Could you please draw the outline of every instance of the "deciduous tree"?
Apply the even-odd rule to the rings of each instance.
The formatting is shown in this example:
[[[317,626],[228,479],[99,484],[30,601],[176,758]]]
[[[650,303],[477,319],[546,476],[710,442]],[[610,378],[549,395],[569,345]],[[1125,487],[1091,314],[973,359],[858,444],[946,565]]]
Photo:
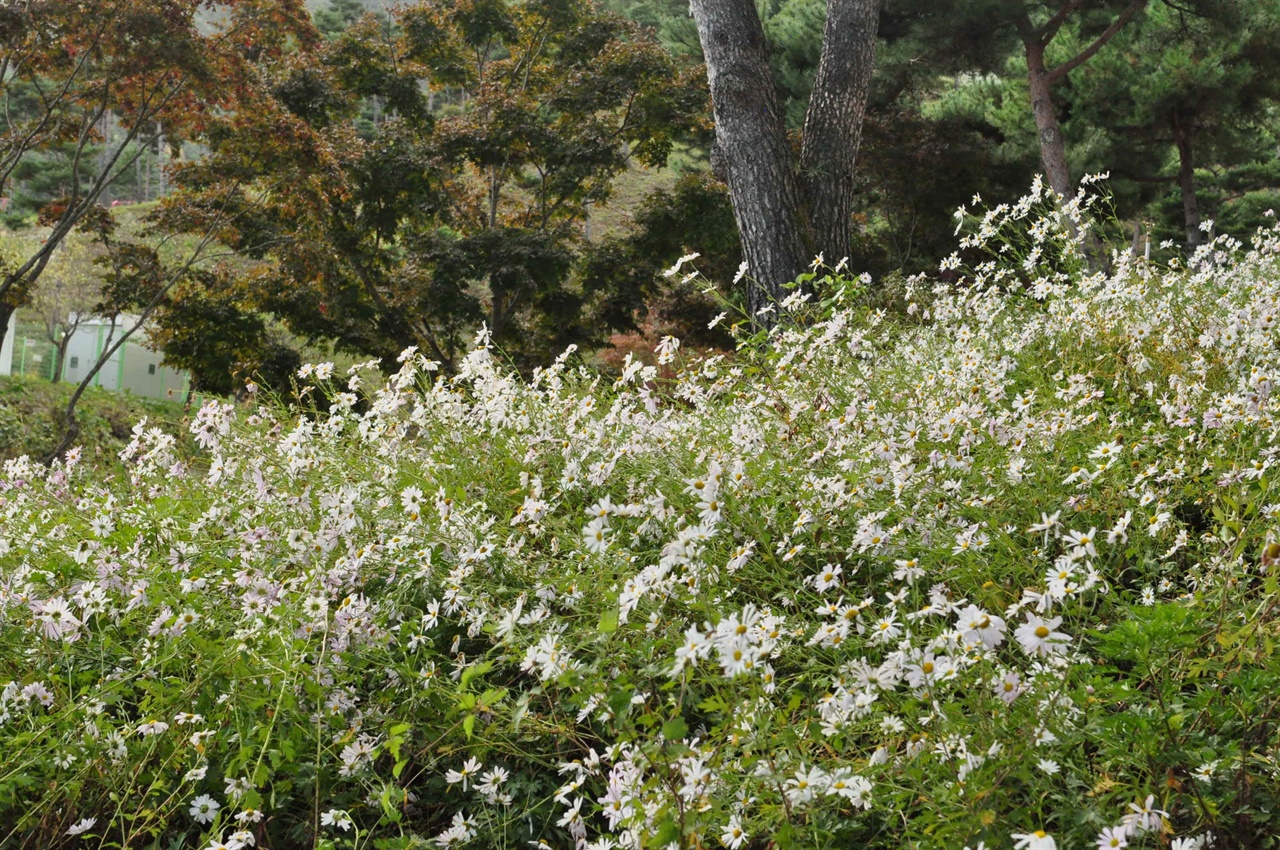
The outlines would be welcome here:
[[[32,159],[56,150],[70,161],[66,192],[41,209],[41,222],[49,227],[48,237],[31,253],[0,269],[0,339],[11,314],[30,294],[58,247],[76,227],[100,232],[110,227],[110,219],[97,205],[103,193],[147,149],[162,142],[171,147],[198,133],[211,115],[231,107],[249,82],[249,62],[291,48],[311,37],[300,0],[99,0],[17,0],[0,5],[0,164],[0,196],[8,192],[15,174]],[[109,139],[103,135],[104,121],[115,127]]]
[[[674,140],[700,115],[706,97],[693,72],[681,72],[650,35],[617,16],[600,14],[582,0],[511,3],[499,0],[440,1],[403,9],[390,29],[365,18],[315,56],[303,56],[275,81],[276,112],[236,116],[237,131],[224,133],[208,161],[176,171],[194,212],[201,190],[243,176],[292,175],[256,215],[241,217],[225,237],[234,248],[270,233],[271,248],[261,255],[270,268],[247,307],[273,312],[304,337],[336,341],[347,350],[389,358],[412,344],[450,369],[482,322],[511,356],[535,361],[569,343],[596,338],[584,292],[570,281],[587,207],[607,201],[613,180],[635,159],[652,164],[664,162]],[[467,91],[465,104],[430,110],[426,85],[449,86]],[[360,103],[374,96],[383,104],[384,120],[374,126],[356,123]],[[254,195],[251,181],[240,191]]]
[[[31,298],[30,308],[40,317],[46,338],[56,349],[50,377],[53,381],[61,380],[67,348],[71,338],[84,320],[89,318],[98,302],[102,283],[95,264],[103,249],[83,236],[73,235],[55,252]],[[44,234],[36,233],[33,238],[41,238]]]

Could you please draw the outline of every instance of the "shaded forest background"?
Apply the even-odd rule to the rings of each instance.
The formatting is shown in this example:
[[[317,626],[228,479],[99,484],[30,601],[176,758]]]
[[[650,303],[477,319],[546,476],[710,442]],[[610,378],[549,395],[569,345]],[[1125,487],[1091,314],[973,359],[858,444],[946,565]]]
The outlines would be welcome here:
[[[157,121],[154,132],[120,144],[131,164],[108,180],[97,201],[111,222],[70,234],[38,285],[13,288],[3,299],[62,340],[83,312],[144,313],[168,363],[192,371],[194,390],[232,394],[250,380],[285,393],[303,359],[380,360],[388,366],[410,344],[452,370],[481,326],[520,369],[531,370],[570,346],[608,366],[670,334],[700,348],[731,347],[724,325],[708,327],[725,306],[743,303],[734,279],[743,255],[727,193],[713,160],[714,137],[698,35],[686,0],[510,3],[493,0],[424,4],[396,12],[388,0],[313,0],[305,5],[315,40],[297,39],[286,52],[255,57],[254,84],[233,109],[181,137]],[[1280,201],[1276,103],[1280,90],[1280,11],[1273,0],[1232,0],[1209,4],[1152,2],[1088,61],[1060,80],[1053,93],[1072,175],[1108,171],[1113,205],[1110,239],[1166,258],[1192,250],[1211,232],[1247,236]],[[955,211],[979,196],[989,205],[1016,200],[1042,168],[1014,12],[1045,16],[1060,5],[1006,0],[954,3],[896,0],[883,9],[874,81],[859,153],[853,270],[883,281],[932,271],[954,249]],[[2,205],[3,249],[12,266],[41,239],[70,193],[97,178],[122,131],[108,109],[86,156],[57,143],[29,152],[10,176]],[[759,0],[776,82],[789,129],[798,135],[822,48],[823,0]],[[1113,22],[1121,3],[1078,3],[1049,51],[1071,57]],[[695,251],[705,282],[662,274],[676,258]]]

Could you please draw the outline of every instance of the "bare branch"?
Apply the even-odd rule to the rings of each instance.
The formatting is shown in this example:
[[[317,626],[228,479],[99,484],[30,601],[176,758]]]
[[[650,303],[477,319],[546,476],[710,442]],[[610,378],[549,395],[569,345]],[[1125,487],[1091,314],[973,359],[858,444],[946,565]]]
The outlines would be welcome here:
[[[52,253],[100,196],[103,190],[142,155],[142,145],[138,147],[121,168],[116,170],[130,143],[138,139],[144,126],[155,126],[155,118],[184,87],[187,79],[184,74],[159,102],[153,104],[153,99],[160,93],[158,88],[149,92],[123,140],[117,145],[110,159],[104,164],[88,190],[80,198],[77,185],[73,198],[79,199],[67,205],[47,240],[35,254],[0,282],[0,296],[23,280],[36,280],[46,267]],[[149,143],[159,135],[158,131],[146,138]]]
[[[248,211],[244,210],[234,215],[225,215],[231,196],[237,194],[239,187],[238,183],[226,192],[228,198],[218,216],[206,227],[205,231],[184,262],[172,270],[138,315],[137,320],[116,339],[112,341],[116,328],[114,321],[107,338],[108,344],[101,351],[96,361],[79,383],[68,402],[65,412],[67,428],[60,443],[45,460],[48,464],[64,455],[79,434],[79,427],[75,415],[75,410],[81,397],[93,380],[114,354],[139,330],[161,305],[164,299],[176,284],[184,278],[197,264],[211,258],[206,252],[208,247],[216,241],[218,233],[226,222],[234,220]]]
[[[4,186],[24,154],[37,144],[37,140],[45,131],[61,103],[67,98],[73,85],[84,69],[89,57],[106,32],[106,22],[96,33],[90,48],[84,51],[76,65],[52,100],[46,100],[38,82],[38,76],[33,73],[32,82],[40,96],[46,110],[38,123],[21,139],[9,148],[0,159],[0,189]],[[6,118],[7,126],[12,126],[12,122],[8,117],[8,105],[6,100]]]

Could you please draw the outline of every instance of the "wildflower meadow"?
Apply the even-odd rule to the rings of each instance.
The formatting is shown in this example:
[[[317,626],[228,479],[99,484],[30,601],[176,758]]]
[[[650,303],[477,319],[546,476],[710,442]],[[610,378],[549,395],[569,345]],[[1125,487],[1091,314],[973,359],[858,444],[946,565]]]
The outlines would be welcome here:
[[[48,468],[29,458],[5,462],[0,481],[0,847],[41,848],[801,848],[1266,848],[1280,835],[1279,495],[1272,487],[1280,451],[1280,224],[1243,244],[1221,235],[1185,259],[1159,263],[1122,251],[1092,272],[1089,221],[1100,196],[1092,184],[1063,204],[1038,186],[1017,205],[961,211],[961,252],[942,264],[948,278],[877,282],[817,260],[766,333],[740,321],[733,355],[686,357],[675,339],[609,377],[566,356],[522,379],[483,333],[451,376],[411,348],[388,379],[370,362],[343,374],[323,363],[298,373],[309,408],[210,402],[190,418],[191,453],[171,434],[140,421],[118,467],[94,469],[74,452]],[[696,275],[696,258],[685,258],[670,275]]]

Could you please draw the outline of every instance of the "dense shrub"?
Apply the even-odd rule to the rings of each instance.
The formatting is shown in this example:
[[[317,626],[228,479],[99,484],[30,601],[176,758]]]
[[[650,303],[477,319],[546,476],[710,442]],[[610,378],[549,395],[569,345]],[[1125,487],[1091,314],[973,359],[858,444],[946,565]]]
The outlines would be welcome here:
[[[910,280],[888,301],[819,266],[813,299],[796,292],[768,347],[746,342],[734,357],[685,362],[671,340],[657,354],[679,377],[663,382],[654,367],[628,363],[615,383],[561,361],[522,382],[484,339],[448,380],[413,350],[384,386],[309,366],[300,374],[335,402],[326,414],[207,405],[190,426],[206,460],[180,463],[166,434],[139,424],[118,478],[84,476],[74,457],[51,469],[11,460],[0,484],[0,684],[0,846],[519,847],[1132,847],[1269,846],[1277,798],[1277,501],[1270,469],[1280,448],[1273,384],[1280,371],[1280,228],[1261,233],[1250,250],[1223,239],[1169,269],[1117,255],[1110,275],[1081,270],[1082,199],[1056,209],[1035,196],[977,219],[965,248],[992,256],[954,286]]]

